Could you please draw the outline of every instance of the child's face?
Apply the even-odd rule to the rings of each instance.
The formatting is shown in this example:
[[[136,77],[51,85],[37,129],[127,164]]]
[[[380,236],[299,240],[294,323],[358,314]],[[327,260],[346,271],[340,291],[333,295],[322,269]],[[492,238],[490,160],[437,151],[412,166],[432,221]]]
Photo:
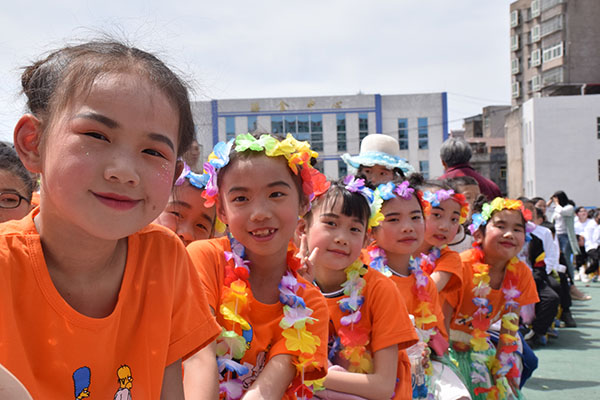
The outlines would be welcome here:
[[[0,201],[5,202],[7,207],[12,207],[17,197],[15,195],[26,197],[25,183],[20,178],[9,171],[4,170],[0,170],[0,193],[4,194]],[[31,206],[29,202],[22,198],[20,198],[20,204],[15,208],[6,208],[0,207],[0,222],[2,222],[21,219],[27,215],[31,209]],[[11,197],[3,197],[6,193]]]
[[[373,166],[362,166],[360,171],[364,174],[368,181],[374,185],[377,185],[391,181],[394,177],[394,171],[379,165],[375,165]]]
[[[227,224],[232,235],[245,246],[247,255],[251,259],[255,256],[268,256],[285,257],[289,241],[293,236],[298,222],[298,218],[304,211],[300,205],[300,195],[285,159],[261,155],[247,159],[238,159],[228,166],[222,175],[219,184],[219,197],[217,207],[217,212],[220,219]]]
[[[390,253],[407,255],[415,252],[423,242],[424,232],[424,223],[422,211],[416,196],[412,196],[408,200],[397,198],[385,201],[381,211],[385,218],[378,227],[373,229],[373,238],[377,241],[377,245],[381,248]]]
[[[503,210],[495,213],[493,215],[487,223],[485,227],[485,237],[479,239],[482,243],[482,248],[489,263],[498,262],[508,262],[510,259],[518,254],[523,246],[525,239],[525,227],[522,216],[520,211],[514,210]]]
[[[204,205],[205,200],[201,195],[203,190],[193,187],[187,180],[180,186],[176,186],[165,209],[154,222],[169,228],[176,233],[186,246],[193,241],[207,239],[211,236],[216,214],[215,207],[206,208]]]
[[[125,237],[139,230],[155,219],[164,208],[171,192],[176,166],[179,122],[178,113],[167,97],[145,79],[129,73],[104,75],[95,81],[89,91],[76,97],[66,109],[59,111],[44,135],[41,147],[40,169],[42,173],[42,214],[57,216],[55,223],[68,225],[68,229],[102,239],[113,240]]]
[[[367,222],[356,217],[344,215],[342,211],[342,199],[338,198],[334,205],[333,199],[319,203],[312,211],[311,223],[306,232],[308,249],[308,255],[318,246],[319,250],[319,256],[315,263],[318,268],[325,268],[337,270],[343,270],[358,259],[366,240]]]
[[[459,192],[465,196],[465,198],[469,205],[471,210],[475,201],[481,192],[480,193],[480,189],[478,185],[462,185],[458,187]]]
[[[430,215],[426,216],[425,227],[425,242],[431,246],[440,247],[449,243],[454,239],[459,229],[460,224],[459,224],[461,208],[460,204],[450,198],[440,203],[439,207],[432,207]]]

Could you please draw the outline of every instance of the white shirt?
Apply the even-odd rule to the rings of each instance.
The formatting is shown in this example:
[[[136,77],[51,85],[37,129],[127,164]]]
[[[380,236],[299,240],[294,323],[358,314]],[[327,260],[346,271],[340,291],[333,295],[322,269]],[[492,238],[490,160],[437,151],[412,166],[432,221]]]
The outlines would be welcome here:
[[[560,250],[557,242],[553,236],[551,231],[547,228],[543,226],[537,225],[531,233],[537,237],[541,240],[543,245],[545,256],[544,261],[546,265],[546,269],[547,273],[551,273],[553,270],[557,270],[559,265],[559,258]]]

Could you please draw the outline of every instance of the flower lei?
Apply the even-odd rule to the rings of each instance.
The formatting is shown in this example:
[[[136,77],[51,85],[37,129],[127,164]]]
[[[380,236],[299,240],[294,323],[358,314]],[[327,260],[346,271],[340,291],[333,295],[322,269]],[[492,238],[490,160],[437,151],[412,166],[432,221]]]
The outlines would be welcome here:
[[[217,340],[217,359],[220,375],[220,393],[226,399],[239,399],[243,394],[241,377],[249,372],[247,364],[242,365],[239,361],[243,358],[247,348],[247,342],[243,335],[250,327],[248,320],[249,311],[248,296],[250,290],[249,275],[249,261],[244,260],[245,249],[241,243],[229,236],[232,252],[223,252],[226,259],[224,285],[219,311],[225,321],[229,321],[230,329],[224,328]],[[300,353],[294,364],[299,372],[288,390],[297,395],[312,397],[312,387],[304,378],[304,373],[307,367],[319,367],[314,355],[321,339],[306,329],[306,324],[314,324],[315,318],[311,317],[313,312],[296,292],[305,286],[297,281],[297,270],[300,266],[299,260],[293,255],[293,251],[288,251],[287,260],[289,269],[283,276],[279,285],[279,299],[283,306],[283,316],[279,324],[288,350]],[[242,336],[237,332],[242,331]],[[236,377],[231,377],[234,372]]]
[[[435,270],[437,258],[438,260],[441,255],[441,251],[448,245],[445,245],[440,248],[433,246],[430,250],[426,255],[422,253],[420,259],[421,263],[420,266],[423,270],[423,271],[429,275]]]
[[[372,357],[370,353],[366,348],[369,342],[369,334],[365,327],[354,326],[361,320],[362,315],[360,309],[364,301],[362,294],[366,282],[362,276],[367,273],[367,269],[359,258],[345,269],[347,279],[342,285],[345,297],[338,301],[339,306],[342,311],[349,314],[341,318],[340,323],[340,327],[337,333],[343,348],[339,353],[341,357],[349,361],[348,371],[359,373],[371,373],[373,369]]]
[[[490,203],[485,203],[483,204],[481,213],[472,214],[472,222],[468,228],[472,235],[480,226],[485,225],[495,211],[499,211],[507,209],[510,210],[516,210],[520,211],[527,222],[525,227],[528,234],[535,229],[535,224],[531,223],[532,216],[530,211],[524,208],[523,203],[519,200],[515,200],[497,197]]]
[[[378,225],[384,218],[380,211],[383,201],[379,195],[376,192],[365,186],[365,180],[361,178],[357,179],[353,175],[349,175],[344,178],[343,182],[347,190],[354,193],[359,193],[365,197],[370,207],[370,216],[368,222],[368,229]]]
[[[490,349],[491,345],[487,331],[490,325],[492,316],[488,317],[493,311],[488,308],[489,304],[487,297],[491,290],[490,286],[489,265],[482,262],[484,255],[480,247],[475,246],[477,262],[473,264],[473,292],[475,297],[471,300],[477,307],[472,320],[473,331],[470,343],[474,353],[471,355],[473,371],[471,377],[474,384],[481,384],[473,390],[476,395],[487,392],[486,399],[493,400],[506,398],[507,392],[511,390],[507,378],[515,378],[520,375],[515,354],[517,347],[517,338],[507,333],[501,333],[498,346],[499,355],[486,355],[485,352]],[[522,294],[518,289],[518,275],[515,267],[519,261],[514,256],[509,262],[507,266],[502,287],[505,303],[504,311],[502,315],[502,328],[507,331],[516,331],[519,327],[512,321],[518,321],[517,310],[520,304],[515,300]],[[496,383],[492,383],[488,371],[495,377]]]
[[[236,152],[252,151],[263,152],[270,157],[284,156],[288,162],[289,167],[295,175],[301,174],[303,192],[312,200],[315,196],[326,191],[330,185],[325,176],[310,165],[311,158],[315,158],[319,155],[311,149],[308,141],[298,141],[289,133],[285,139],[280,141],[271,135],[263,134],[258,139],[248,133],[240,135],[226,143],[220,142],[213,148],[213,152],[209,155],[208,160],[204,165],[204,172],[208,177],[206,189],[202,195],[206,200],[206,205],[209,207],[214,204],[218,193],[217,172],[229,163],[230,159],[229,155],[233,148]]]
[[[423,199],[430,203],[431,207],[438,207],[442,202],[446,200],[451,199],[455,201],[461,206],[459,222],[461,225],[465,222],[468,215],[469,209],[469,205],[464,195],[459,193],[455,193],[452,189],[449,190],[441,189],[434,192],[428,191],[423,192]],[[427,214],[429,213],[430,209],[429,207]]]

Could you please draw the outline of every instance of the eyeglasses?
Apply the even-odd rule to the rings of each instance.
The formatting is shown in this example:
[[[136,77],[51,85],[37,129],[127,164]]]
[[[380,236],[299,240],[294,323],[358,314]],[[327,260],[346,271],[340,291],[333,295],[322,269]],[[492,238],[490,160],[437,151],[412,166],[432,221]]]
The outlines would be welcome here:
[[[8,193],[0,193],[0,208],[7,209],[13,209],[19,207],[23,200],[29,204],[30,200],[19,194],[10,192]]]

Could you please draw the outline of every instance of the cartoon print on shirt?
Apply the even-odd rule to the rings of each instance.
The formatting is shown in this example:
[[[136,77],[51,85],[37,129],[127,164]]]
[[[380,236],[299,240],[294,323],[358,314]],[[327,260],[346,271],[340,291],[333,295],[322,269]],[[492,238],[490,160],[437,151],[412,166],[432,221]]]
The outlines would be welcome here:
[[[91,373],[89,367],[83,366],[74,371],[73,376],[75,399],[78,400],[89,397],[90,393],[89,389],[91,382]]]
[[[268,349],[267,350],[260,352],[257,356],[256,362],[254,366],[244,363],[250,370],[247,374],[241,377],[240,378],[242,382],[242,387],[247,391],[257,378],[264,368],[266,361],[266,357]]]
[[[131,370],[128,365],[123,365],[117,369],[117,373],[119,388],[114,396],[114,400],[132,400],[131,390],[133,383],[133,379]]]

